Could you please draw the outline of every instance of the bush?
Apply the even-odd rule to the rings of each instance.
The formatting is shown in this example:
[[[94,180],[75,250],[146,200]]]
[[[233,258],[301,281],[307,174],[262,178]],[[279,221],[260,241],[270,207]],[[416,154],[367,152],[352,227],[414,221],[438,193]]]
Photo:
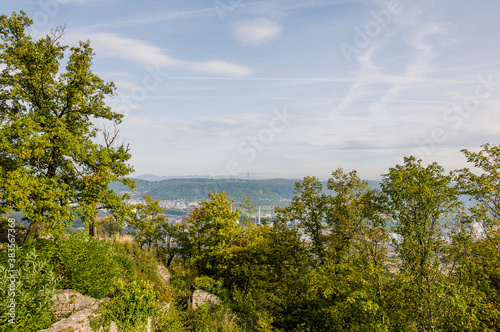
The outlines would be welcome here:
[[[182,316],[179,311],[175,306],[171,305],[169,309],[161,314],[158,319],[156,326],[155,331],[160,332],[179,332],[186,331],[186,327]]]
[[[115,258],[116,253],[113,242],[101,240],[98,238],[88,236],[84,231],[72,232],[68,236],[61,240],[57,257],[59,264],[57,264],[57,271],[63,278],[62,283],[64,288],[69,289],[73,289],[83,294],[96,298],[102,298],[106,296],[112,288],[115,279],[121,275],[123,271],[122,267]]]
[[[0,265],[0,331],[11,331],[15,332],[20,331],[24,332],[37,331],[49,327],[55,320],[55,316],[52,310],[53,304],[52,298],[56,289],[58,279],[45,260],[38,255],[36,250],[32,248],[26,251],[16,246],[15,251],[15,267],[10,267],[8,260],[8,255],[13,253],[6,250],[0,253],[2,257]],[[15,279],[15,324],[10,323],[8,314],[10,310],[9,306],[12,293],[11,282]],[[8,270],[17,270],[16,278],[11,278],[13,274]]]
[[[113,320],[120,331],[125,331],[129,332],[136,331],[144,331],[147,324],[148,317],[154,318],[158,306],[156,294],[151,284],[145,281],[133,282],[128,284],[122,279],[118,279],[115,289],[110,300],[103,305],[98,311],[102,315],[92,320],[91,325],[93,329],[101,327],[108,327]]]
[[[123,276],[126,281],[142,280],[146,281],[146,280],[154,284],[161,284],[162,282],[158,275],[157,271],[158,261],[153,250],[147,249],[142,249],[135,241],[123,241],[117,237],[114,242],[114,244],[116,255],[115,259],[123,269]]]
[[[191,326],[191,331],[204,332],[243,332],[243,329],[240,328],[237,323],[237,317],[230,309],[221,305],[215,306],[208,306],[204,304],[195,311],[190,311],[188,314],[189,320],[188,322]]]
[[[193,284],[195,290],[200,289],[205,290],[211,293],[218,294],[220,293],[222,286],[222,282],[220,281],[215,280],[207,276],[202,276],[194,279]]]

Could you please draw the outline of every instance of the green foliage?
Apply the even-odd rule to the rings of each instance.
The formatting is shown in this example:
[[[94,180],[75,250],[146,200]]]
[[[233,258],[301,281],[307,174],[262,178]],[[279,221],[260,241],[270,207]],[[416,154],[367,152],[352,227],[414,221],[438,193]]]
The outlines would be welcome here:
[[[222,283],[221,281],[218,281],[211,278],[207,276],[200,276],[202,277],[198,277],[193,280],[193,285],[194,289],[202,289],[212,293],[217,294],[221,291]]]
[[[203,201],[201,206],[195,208],[188,219],[189,225],[184,232],[180,232],[179,242],[182,247],[181,254],[185,260],[192,261],[197,268],[199,273],[206,273],[210,275],[216,274],[218,269],[217,267],[219,259],[225,254],[225,250],[230,247],[234,240],[239,236],[240,228],[237,224],[239,213],[237,209],[232,210],[232,206],[233,202],[228,201],[226,193],[209,192],[208,196],[211,199]]]
[[[462,150],[466,157],[468,162],[473,163],[474,167],[480,170],[480,175],[466,168],[458,171],[456,179],[463,193],[469,195],[476,203],[474,207],[470,209],[474,216],[476,221],[482,223],[487,231],[500,225],[500,145],[496,145],[485,144],[479,152],[473,152],[466,150]]]
[[[136,240],[143,246],[145,245],[149,248],[155,248],[158,257],[162,258],[168,268],[177,251],[177,247],[173,243],[173,238],[178,236],[181,226],[177,224],[171,224],[163,214],[163,209],[160,207],[158,198],[154,200],[149,196],[144,196],[146,203],[145,205],[140,204],[135,206],[136,210],[136,217],[131,223],[136,230],[135,235]]]
[[[137,280],[149,281],[154,284],[161,284],[161,281],[157,273],[157,267],[159,263],[154,252],[151,250],[141,248],[136,242],[125,240],[127,238],[121,237],[116,237],[113,243],[116,253],[115,260],[120,265],[123,270],[122,278],[130,282]]]
[[[143,246],[151,247],[161,240],[160,232],[160,228],[163,228],[167,226],[166,218],[163,214],[163,210],[159,205],[159,199],[154,200],[149,196],[145,196],[146,205],[139,204],[135,206],[136,211],[136,218],[133,220],[132,225],[136,230],[135,235],[136,240]]]
[[[52,34],[36,40],[26,33],[33,21],[22,11],[9,17],[5,15],[0,16],[0,64],[6,65],[0,76],[0,213],[19,210],[30,224],[27,243],[40,228],[46,233],[62,234],[64,229],[71,224],[77,213],[88,224],[96,214],[98,208],[107,208],[122,217],[127,210],[123,200],[127,195],[120,197],[110,190],[108,185],[112,181],[120,181],[132,188],[134,183],[124,177],[133,170],[126,162],[131,157],[126,146],[113,146],[116,135],[104,134],[105,145],[95,143],[98,131],[93,124],[95,120],[102,119],[117,124],[121,121],[122,115],[111,110],[105,103],[105,98],[115,93],[114,83],[106,83],[92,72],[91,67],[94,54],[89,42],[80,42],[78,46],[70,48],[59,43],[64,31],[63,27],[55,29]],[[60,64],[67,50],[69,54],[65,72],[60,72]]]
[[[122,225],[118,222],[114,216],[110,215],[106,217],[105,217],[98,221],[97,231],[109,237],[113,237],[116,234],[120,234],[122,230]]]
[[[221,305],[215,306],[208,306],[205,304],[195,311],[190,311],[187,316],[189,327],[188,327],[191,331],[204,332],[244,332],[237,324],[237,318],[230,309]]]
[[[313,261],[318,265],[328,264],[329,262],[340,263],[351,250],[351,246],[360,241],[369,249],[371,254],[377,256],[378,265],[383,259],[382,243],[385,239],[384,234],[385,220],[381,217],[380,198],[380,193],[376,190],[369,188],[368,181],[360,180],[355,170],[346,174],[341,168],[332,173],[332,177],[327,181],[327,189],[333,194],[323,192],[323,185],[316,177],[305,177],[303,181],[296,183],[295,195],[289,207],[276,209],[278,219],[288,222],[296,222],[298,227],[310,238],[310,248]]]
[[[446,175],[443,168],[436,163],[431,164],[426,167],[422,166],[420,161],[412,157],[404,158],[404,164],[390,169],[388,174],[384,175],[382,189],[386,197],[386,210],[394,222],[394,231],[401,236],[401,240],[393,242],[401,267],[399,276],[404,282],[407,295],[411,296],[411,303],[415,304],[407,308],[408,320],[404,324],[423,330],[438,328],[442,322],[443,316],[440,312],[441,304],[440,291],[444,276],[440,269],[442,255],[443,241],[442,236],[443,218],[455,211],[459,206],[457,187],[452,186],[452,175]]]
[[[254,224],[259,220],[256,220],[258,211],[258,203],[254,196],[254,195],[242,193],[242,204],[240,205],[245,211],[244,218],[244,222],[248,227],[250,224]]]
[[[147,324],[148,317],[154,317],[157,311],[158,304],[156,294],[151,284],[143,281],[128,283],[121,279],[118,279],[115,284],[113,293],[111,295],[111,299],[103,305],[98,310],[101,315],[90,323],[95,331],[97,327],[104,326],[108,327],[113,320],[120,331],[125,331],[130,332],[135,331],[140,332],[144,331]]]
[[[113,242],[101,240],[94,237],[90,237],[82,231],[69,233],[66,238],[62,239],[56,243],[58,250],[54,259],[56,259],[56,272],[62,277],[61,286],[64,289],[73,289],[83,294],[96,298],[102,298],[106,296],[112,288],[115,279],[121,275],[123,270],[116,258],[116,253]]]
[[[155,332],[178,332],[187,331],[187,328],[184,319],[183,315],[179,312],[178,308],[172,305],[171,304],[168,310],[163,312],[159,315],[158,320],[155,327]]]
[[[41,257],[34,248],[23,250],[19,247],[15,246],[1,252],[0,277],[0,331],[26,332],[37,331],[47,328],[55,321],[55,316],[52,310],[53,303],[52,299],[58,283],[58,279],[50,267],[46,260]],[[12,310],[8,306],[12,306],[11,299],[15,298],[15,321],[13,325],[8,319],[13,318],[7,314]],[[11,287],[14,281],[15,286],[15,290]],[[9,258],[14,259],[14,261],[8,261]]]
[[[169,271],[171,272],[170,283],[176,289],[177,295],[177,304],[179,309],[186,310],[190,307],[193,290],[193,282],[196,277],[195,275],[196,273],[188,267],[184,268],[181,266],[175,266]]]

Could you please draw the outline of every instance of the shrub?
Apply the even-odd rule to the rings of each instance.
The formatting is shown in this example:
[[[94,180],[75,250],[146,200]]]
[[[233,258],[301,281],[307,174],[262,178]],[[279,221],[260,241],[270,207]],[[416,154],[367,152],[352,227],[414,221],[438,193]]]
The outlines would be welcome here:
[[[202,289],[215,294],[219,294],[222,286],[222,282],[220,281],[215,280],[207,276],[202,276],[194,279],[193,283],[194,289]]]
[[[55,316],[52,310],[53,302],[52,298],[56,289],[58,279],[45,260],[42,259],[34,248],[25,251],[19,247],[15,247],[15,267],[10,266],[6,258],[9,253],[12,255],[12,251],[5,250],[0,254],[2,257],[0,265],[0,331],[20,331],[24,332],[37,331],[49,327],[55,320]],[[12,294],[11,282],[15,282],[15,323],[9,322],[9,318],[8,314],[10,309]],[[11,273],[11,270],[17,270],[15,274]],[[13,274],[17,277],[12,278]]]
[[[186,331],[186,327],[182,316],[179,311],[175,306],[171,305],[169,309],[161,314],[158,318],[156,325],[155,331],[160,332],[179,332]]]
[[[188,314],[189,320],[188,322],[191,326],[191,330],[199,332],[243,332],[243,329],[240,328],[237,323],[237,317],[230,309],[222,305],[214,306],[208,306],[204,304],[195,311],[190,311]]]
[[[123,270],[121,266],[115,258],[116,253],[113,242],[101,240],[98,238],[88,236],[84,231],[80,231],[71,233],[60,242],[59,251],[56,257],[60,260],[57,266],[57,271],[63,278],[62,283],[64,288],[73,289],[85,295],[97,298],[102,298],[106,296],[112,288],[114,280],[122,274]]]
[[[157,267],[159,263],[153,250],[147,249],[142,249],[135,241],[120,241],[118,237],[114,242],[114,246],[116,251],[116,260],[123,269],[123,276],[126,281],[141,280],[146,280],[154,284],[161,284],[162,282],[157,273]]]
[[[122,279],[118,279],[114,291],[111,295],[112,298],[107,302],[98,310],[102,315],[92,320],[91,325],[93,329],[101,327],[108,327],[113,320],[120,331],[125,331],[129,332],[136,331],[144,331],[147,324],[148,317],[154,317],[157,311],[158,304],[156,294],[152,286],[149,282],[142,281],[134,282],[128,284]]]

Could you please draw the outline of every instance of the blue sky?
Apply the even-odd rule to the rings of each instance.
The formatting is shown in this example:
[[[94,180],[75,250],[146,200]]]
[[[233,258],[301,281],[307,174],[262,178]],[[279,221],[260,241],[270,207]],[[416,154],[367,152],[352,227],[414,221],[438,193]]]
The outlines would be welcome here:
[[[118,96],[109,100],[109,104],[125,115],[119,134],[130,146],[136,175],[147,173],[166,176],[221,176],[267,178],[300,178],[310,174],[326,180],[335,168],[356,169],[365,179],[377,179],[391,167],[402,162],[403,156],[416,155],[427,163],[436,161],[449,170],[463,167],[466,161],[459,149],[478,150],[483,143],[498,144],[500,123],[500,19],[500,1],[490,0],[477,2],[461,0],[422,1],[410,0],[275,0],[261,1],[239,0],[140,1],[122,0],[3,0],[2,13],[8,14],[22,9],[36,21],[31,32],[39,37],[60,24],[68,24],[63,43],[75,46],[79,40],[90,40],[95,52],[94,71],[104,79],[118,85]]]

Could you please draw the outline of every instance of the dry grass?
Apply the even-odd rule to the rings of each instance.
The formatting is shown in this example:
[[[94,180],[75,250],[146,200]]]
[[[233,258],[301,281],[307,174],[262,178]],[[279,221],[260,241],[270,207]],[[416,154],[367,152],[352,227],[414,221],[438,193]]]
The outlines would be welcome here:
[[[133,244],[135,241],[133,236],[128,234],[115,234],[114,238],[116,242],[120,243],[124,243]]]

